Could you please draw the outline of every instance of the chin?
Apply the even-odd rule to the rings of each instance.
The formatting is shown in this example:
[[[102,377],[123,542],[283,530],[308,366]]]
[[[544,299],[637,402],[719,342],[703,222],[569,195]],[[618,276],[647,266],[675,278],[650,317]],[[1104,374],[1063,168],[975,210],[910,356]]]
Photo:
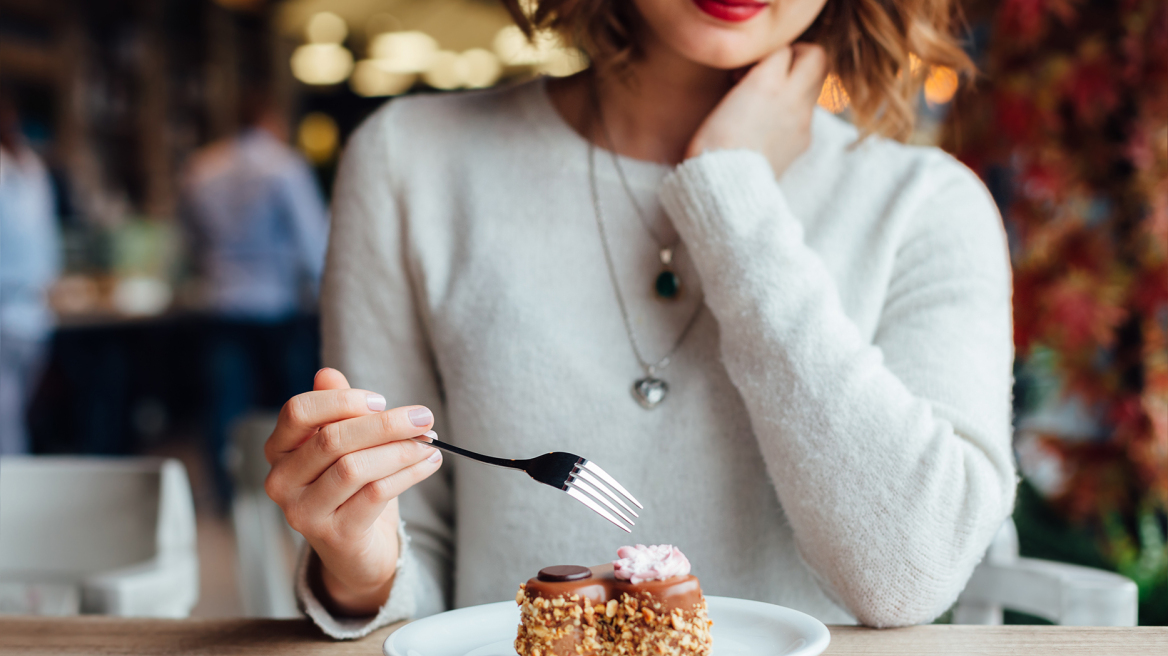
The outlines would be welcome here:
[[[827,0],[634,0],[635,5],[652,38],[660,44],[689,60],[713,68],[729,70],[753,64],[773,52],[789,45],[808,28],[821,11]]]
[[[754,64],[771,52],[788,44],[781,43],[768,47],[759,44],[755,41],[744,39],[739,35],[707,34],[698,33],[691,35],[679,35],[687,38],[680,38],[672,42],[667,42],[671,49],[691,61],[715,69],[731,70]]]

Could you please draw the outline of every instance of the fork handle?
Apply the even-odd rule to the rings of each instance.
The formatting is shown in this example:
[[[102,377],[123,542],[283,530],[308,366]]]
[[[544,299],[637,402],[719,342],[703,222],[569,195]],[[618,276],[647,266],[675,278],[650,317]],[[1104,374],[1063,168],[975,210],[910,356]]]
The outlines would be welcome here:
[[[525,467],[526,461],[498,458],[484,455],[446,443],[427,435],[423,435],[411,439],[418,442],[440,448],[467,458],[475,460],[486,464],[525,471]]]

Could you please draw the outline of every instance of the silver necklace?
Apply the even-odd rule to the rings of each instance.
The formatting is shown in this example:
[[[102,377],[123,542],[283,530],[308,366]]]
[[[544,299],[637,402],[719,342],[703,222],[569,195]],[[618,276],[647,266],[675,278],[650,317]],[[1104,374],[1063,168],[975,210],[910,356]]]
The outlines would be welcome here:
[[[642,225],[658,246],[658,255],[662,268],[654,279],[653,288],[657,296],[664,300],[674,300],[680,297],[683,289],[681,279],[673,267],[673,257],[680,243],[679,237],[669,244],[661,238],[651,224],[632,191],[616,153],[616,148],[602,110],[597,86],[594,82],[591,86],[591,92],[594,114],[598,121],[607,144],[613,165],[617,172],[622,185]]]
[[[704,304],[700,298],[697,307],[673,345],[662,358],[652,363],[644,357],[631,323],[630,316],[621,292],[612,255],[609,246],[601,206],[595,169],[595,146],[589,139],[588,150],[588,162],[590,187],[595,217],[608,271],[626,332],[635,356],[644,372],[645,376],[634,381],[631,392],[634,398],[644,409],[652,409],[662,402],[670,391],[666,381],[658,377],[658,373],[669,365],[671,356],[675,353],[691,330],[702,310]]]

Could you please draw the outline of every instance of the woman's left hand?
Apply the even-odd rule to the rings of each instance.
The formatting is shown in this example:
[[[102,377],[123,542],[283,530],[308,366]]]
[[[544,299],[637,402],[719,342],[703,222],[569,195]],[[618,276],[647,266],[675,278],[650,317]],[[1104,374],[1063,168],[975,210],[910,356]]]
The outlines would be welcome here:
[[[701,125],[689,144],[685,158],[695,157],[706,151],[743,148],[757,150],[767,157],[777,179],[810,144],[813,111],[826,76],[826,54],[822,47],[814,44],[800,43],[779,50],[754,65],[720,102]]]

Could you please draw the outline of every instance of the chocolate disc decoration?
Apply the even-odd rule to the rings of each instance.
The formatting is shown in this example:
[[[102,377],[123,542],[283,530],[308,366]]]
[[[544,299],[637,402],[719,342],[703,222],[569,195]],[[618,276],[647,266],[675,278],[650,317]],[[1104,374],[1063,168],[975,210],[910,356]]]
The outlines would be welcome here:
[[[538,580],[546,582],[562,582],[582,580],[590,578],[592,576],[590,568],[574,565],[547,566],[538,572]]]

